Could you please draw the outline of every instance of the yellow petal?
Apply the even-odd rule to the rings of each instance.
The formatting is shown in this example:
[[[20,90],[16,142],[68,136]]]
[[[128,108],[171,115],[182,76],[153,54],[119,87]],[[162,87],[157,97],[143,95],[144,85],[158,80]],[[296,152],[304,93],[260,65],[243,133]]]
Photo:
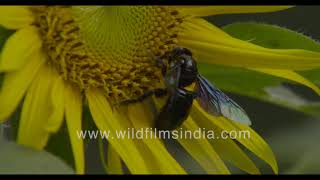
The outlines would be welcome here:
[[[0,25],[8,29],[17,29],[22,28],[32,23],[34,19],[31,11],[25,6],[1,6],[0,9]]]
[[[228,138],[227,139],[217,138],[215,137],[219,137],[223,132],[224,131],[222,129],[218,127],[203,116],[198,114],[194,111],[191,111],[190,115],[196,122],[201,127],[214,132],[215,138],[213,139],[209,140],[211,144],[219,156],[224,160],[228,161],[240,169],[248,173],[253,174],[260,174],[260,171],[252,161],[241,149],[232,139]]]
[[[19,124],[17,143],[21,144],[35,148],[40,150],[44,148],[47,143],[50,133],[46,130],[46,126],[48,122],[48,119],[52,111],[52,105],[50,102],[50,92],[52,88],[52,84],[56,77],[53,69],[47,66],[43,66],[39,71],[37,75],[37,78],[33,81],[31,86],[27,93],[26,97],[24,101]]]
[[[134,139],[140,152],[142,152],[144,160],[148,168],[148,172],[143,172],[143,174],[185,174],[185,172],[175,160],[167,151],[165,147],[159,139],[157,139],[154,133],[147,133],[147,128],[152,132],[152,129],[148,128],[153,127],[153,115],[148,106],[143,105],[139,103],[131,105],[128,107],[125,106],[119,109],[121,115],[126,116],[122,118],[126,118],[130,121],[131,127],[136,131],[134,132],[140,131],[146,133],[148,136],[141,139]]]
[[[250,69],[252,70],[279,77],[283,78],[299,83],[308,87],[312,89],[319,95],[320,95],[320,90],[317,85],[316,85],[310,81],[299,74],[293,71],[289,70],[285,70],[269,69]]]
[[[152,137],[149,137],[143,138],[143,141],[150,150],[153,155],[154,155],[155,159],[156,160],[151,163],[158,164],[159,166],[159,170],[158,168],[159,173],[166,174],[185,174],[185,171],[183,169],[167,150],[163,143],[162,143],[160,139],[157,139],[154,133],[152,133]],[[128,113],[127,113],[135,129],[139,130],[143,130],[145,131],[149,128],[151,133],[152,131],[154,116],[150,109],[151,105],[145,104],[148,102],[144,102],[144,104],[140,103],[136,103],[128,106]]]
[[[22,68],[29,60],[35,52],[39,51],[42,42],[38,34],[38,31],[36,27],[32,26],[28,26],[16,32],[11,36],[9,38],[6,42],[3,48],[2,52],[0,56],[0,72],[5,72],[17,70]]]
[[[184,6],[182,7],[178,7],[179,10],[187,14],[190,14],[194,16],[207,16],[223,14],[231,14],[250,13],[261,13],[278,11],[290,8],[292,6]]]
[[[108,140],[132,173],[137,174],[144,173],[148,172],[148,168],[144,159],[142,157],[145,155],[139,151],[138,147],[132,139],[126,138],[117,139],[117,132],[124,132],[128,131],[128,128],[132,128],[129,122],[119,116],[116,111],[112,109],[102,92],[97,90],[90,89],[86,92],[86,96],[88,100],[89,106],[91,112],[96,125],[99,129],[104,131],[109,132],[111,137]]]
[[[108,159],[107,163],[108,171],[109,174],[122,174],[124,173],[123,170],[120,156],[118,154],[114,149],[112,146],[112,145],[109,144],[108,147]]]
[[[47,128],[47,132],[48,131],[53,133],[58,131],[62,124],[64,119],[64,110],[65,106],[64,95],[64,82],[62,78],[63,77],[58,77],[53,84],[53,86],[50,97],[52,102],[53,110],[48,120]]]
[[[148,170],[140,173],[141,174],[164,174],[163,170],[162,170],[163,168],[159,162],[157,155],[155,155],[147,145],[141,139],[139,140],[133,140],[135,141],[139,151],[142,152],[144,161],[148,169],[146,169]],[[172,171],[171,171],[167,174],[172,174]]]
[[[156,155],[153,154],[145,143],[141,139],[131,138],[134,142],[139,152],[143,152],[143,158],[145,163],[148,170],[143,172],[141,170],[141,174],[161,174],[161,166],[160,168],[157,158],[156,160]],[[117,170],[117,171],[121,170],[119,168],[118,162],[111,162],[110,163],[110,159],[108,159],[108,164],[105,165],[107,172],[112,174],[113,173]],[[126,107],[120,107],[119,110],[120,116],[118,117],[126,121],[130,121],[129,120],[127,116],[128,112]],[[121,159],[120,157],[114,148],[110,149],[113,150],[112,155],[115,156],[110,158],[112,158],[111,160],[113,161],[117,161],[117,155],[119,159]],[[132,132],[133,132],[133,129],[128,129],[127,133]],[[111,145],[109,142],[108,146],[109,149]],[[110,152],[108,150],[108,156],[110,156]],[[111,164],[113,163],[118,163],[116,164]],[[130,126],[133,127],[133,126],[134,125]]]
[[[178,141],[191,156],[192,157],[196,160],[207,173],[214,174],[228,174],[230,173],[224,163],[216,152],[212,147],[208,141],[207,139],[203,138],[198,139],[188,138],[177,138]],[[176,131],[179,136],[180,129],[183,133],[183,131],[189,131],[194,132],[199,129],[199,127],[190,116],[188,118],[183,124],[181,128],[178,128],[179,131]],[[166,98],[154,98],[156,106],[158,110],[162,107],[165,102]]]
[[[203,116],[211,122],[223,130],[230,133],[230,132],[243,133],[249,133],[251,137],[247,138],[239,136],[235,139],[251,151],[257,156],[269,164],[275,173],[278,173],[278,166],[274,155],[271,149],[265,141],[254,131],[250,128],[250,127],[239,124],[240,123],[232,122],[222,117],[216,117],[212,116],[207,113],[201,108],[197,102],[194,102],[194,108],[191,110],[198,115],[196,116]]]
[[[207,173],[212,174],[228,174],[230,173],[224,163],[216,152],[212,147],[206,138],[179,138],[178,141],[191,156],[202,166]],[[191,117],[189,117],[184,123],[181,127],[182,131],[189,131],[194,132],[199,129],[199,126],[195,123]]]
[[[84,150],[83,139],[79,138],[77,135],[82,129],[82,97],[80,91],[76,88],[69,84],[65,83],[64,87],[65,105],[65,109],[66,121],[67,125],[73,153],[75,161],[75,165],[76,171],[79,174],[84,174]]]
[[[281,69],[302,70],[315,68],[320,66],[320,53],[305,50],[283,49],[270,49],[258,46],[242,40],[236,39],[223,32],[204,20],[194,18],[190,21],[184,23],[184,30],[178,35],[179,42],[177,43],[181,46],[191,49],[197,61],[202,62],[215,64],[219,64],[237,67],[250,68]],[[199,28],[194,28],[196,26]]]
[[[23,97],[29,86],[37,74],[40,67],[45,61],[45,55],[40,52],[36,52],[29,60],[29,61],[24,68],[20,71],[8,73],[4,76],[4,78],[1,89],[0,94],[0,123],[1,123],[7,119],[15,110],[19,103]]]
[[[109,174],[124,174],[123,170],[122,163],[120,156],[118,154],[114,149],[111,144],[108,144],[107,158],[107,162],[106,163],[105,155],[106,151],[105,153],[104,146],[105,146],[104,142],[102,138],[99,138],[98,141],[99,144],[100,158],[104,167],[105,171]]]

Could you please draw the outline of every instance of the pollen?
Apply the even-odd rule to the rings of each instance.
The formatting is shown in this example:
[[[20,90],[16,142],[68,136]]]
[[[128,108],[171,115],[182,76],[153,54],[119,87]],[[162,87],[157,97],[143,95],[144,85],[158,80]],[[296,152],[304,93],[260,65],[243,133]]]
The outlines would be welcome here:
[[[77,6],[72,8],[67,6],[55,6],[39,7],[32,7],[32,11],[35,15],[36,19],[34,23],[38,28],[43,41],[43,49],[47,54],[49,59],[48,63],[54,66],[60,74],[66,81],[74,83],[83,91],[90,88],[99,88],[104,90],[106,98],[113,104],[118,104],[124,101],[137,98],[145,93],[157,88],[163,88],[163,78],[161,72],[161,67],[157,66],[156,57],[161,56],[176,46],[177,42],[177,35],[180,30],[183,17],[176,11],[168,7],[141,6],[133,7],[119,6],[89,8]]]

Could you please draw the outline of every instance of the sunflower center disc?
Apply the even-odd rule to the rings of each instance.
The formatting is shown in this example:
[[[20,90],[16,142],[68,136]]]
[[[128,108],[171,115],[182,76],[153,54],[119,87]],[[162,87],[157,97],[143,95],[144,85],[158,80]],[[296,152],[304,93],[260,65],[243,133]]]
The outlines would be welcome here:
[[[104,90],[106,96],[112,104],[116,104],[126,100],[134,99],[149,91],[162,86],[162,80],[161,69],[156,66],[155,56],[160,56],[174,47],[177,42],[177,35],[180,30],[179,26],[183,20],[180,14],[168,7],[155,7],[151,6],[143,7],[119,7],[115,6],[107,7],[63,7],[51,6],[49,7],[33,7],[32,10],[36,18],[35,25],[39,27],[39,31],[43,40],[43,48],[47,53],[51,64],[55,66],[59,73],[68,81],[77,84],[81,90],[85,90],[89,88],[100,88]]]

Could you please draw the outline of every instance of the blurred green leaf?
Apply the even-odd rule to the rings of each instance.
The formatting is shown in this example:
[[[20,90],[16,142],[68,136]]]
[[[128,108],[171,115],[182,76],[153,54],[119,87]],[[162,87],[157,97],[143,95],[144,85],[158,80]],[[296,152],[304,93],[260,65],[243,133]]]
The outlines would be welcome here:
[[[305,173],[319,173],[320,167],[320,162],[319,160],[320,156],[319,152],[320,150],[320,146],[318,142],[318,138],[320,134],[319,127],[320,129],[320,125],[319,121],[312,119],[308,119],[305,124],[290,125],[286,128],[279,130],[273,131],[268,140],[277,157],[281,171],[280,173],[290,174]]]
[[[301,33],[296,32],[288,29],[273,25],[262,24],[256,23],[233,23],[235,24],[228,25],[223,28],[224,31],[236,38],[249,41],[254,44],[256,44],[267,48],[280,49],[303,49],[313,51],[320,52],[320,43],[313,39]],[[320,84],[320,69],[312,69],[314,70],[303,71],[299,71],[300,74],[317,84]]]
[[[237,68],[218,65],[205,64],[201,63],[199,66],[200,71],[204,76],[210,80],[220,88],[228,91],[242,95],[260,98],[261,99],[265,99],[269,96],[264,90],[265,87],[274,86],[280,85],[283,79],[265,74],[241,68]]]
[[[249,41],[254,44],[256,44],[267,48],[278,49],[302,49],[314,51],[320,51],[320,44],[316,41],[307,36],[297,32],[281,27],[274,25],[265,24],[259,23],[249,22],[247,23],[236,23],[228,25],[223,27],[223,30],[234,37],[242,40]]]
[[[70,142],[67,128],[65,124],[66,123],[64,123],[57,133],[53,134],[52,135],[49,140],[45,149],[47,152],[62,159],[63,161],[71,167],[74,167],[74,162],[73,155]],[[15,141],[17,137],[18,129],[19,127],[20,115],[22,108],[23,107],[19,106],[16,111],[10,118],[9,124],[10,132],[10,140]]]
[[[1,51],[4,44],[9,37],[14,31],[10,30],[8,30],[0,26],[0,51]]]
[[[0,154],[0,174],[32,174],[36,173],[43,174],[74,174],[73,170],[62,161],[56,157],[44,151],[36,151],[20,145],[18,145],[12,142],[8,142],[4,140],[0,140],[1,153]]]
[[[3,124],[0,124],[0,141],[4,140],[4,129]]]
[[[0,87],[2,84],[3,78],[3,74],[0,73]]]
[[[68,129],[67,128],[66,123],[64,123],[57,133],[52,134],[49,140],[45,149],[49,152],[58,157],[64,160],[69,166],[74,168],[74,159],[71,145],[69,137]]]
[[[61,158],[69,165],[74,168],[74,159],[71,145],[68,130],[68,129],[65,122],[63,125],[57,133],[53,134],[52,135],[46,147],[46,150],[51,153]],[[88,130],[97,130],[97,128],[95,125],[90,112],[89,108],[86,106],[84,106],[83,111],[83,129]],[[90,144],[91,139],[86,139],[84,140],[85,150],[87,150],[87,145]],[[87,169],[90,167],[86,167]]]
[[[199,67],[201,73],[206,77],[213,82],[220,88],[230,92],[252,97],[277,104],[314,115],[320,115],[316,110],[320,107],[319,103],[314,103],[314,102],[307,104],[302,103],[298,104],[292,103],[294,93],[290,94],[290,98],[281,85],[285,82],[290,82],[288,80],[265,74],[245,69],[214,65],[200,64]],[[268,48],[281,49],[304,49],[314,51],[320,51],[320,44],[314,40],[300,33],[284,28],[279,27],[277,26],[251,22],[249,23],[236,23],[225,26],[223,30],[232,36],[239,39]],[[320,70],[314,70],[310,71],[298,72],[315,83],[319,82],[320,76]],[[270,94],[274,91],[278,92],[277,96],[273,96]],[[313,93],[311,89],[308,93]],[[298,94],[296,98],[301,98]],[[296,84],[293,81],[292,84]]]
[[[295,164],[289,169],[284,172],[284,174],[319,174],[319,157],[320,159],[319,153],[319,149],[314,150],[312,149],[308,151],[300,154],[302,154],[302,157],[299,157],[299,161]],[[297,156],[293,157],[291,158],[296,158]]]
[[[2,49],[4,44],[9,37],[13,32],[14,31],[8,30],[0,26],[0,53],[1,55],[1,51]],[[0,86],[1,86],[3,78],[3,74],[0,73]]]

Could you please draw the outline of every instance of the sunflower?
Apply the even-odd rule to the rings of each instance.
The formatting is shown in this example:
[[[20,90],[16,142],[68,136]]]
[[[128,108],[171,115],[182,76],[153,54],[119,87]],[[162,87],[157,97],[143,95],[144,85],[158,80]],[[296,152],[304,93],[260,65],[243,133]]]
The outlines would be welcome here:
[[[3,48],[0,59],[0,72],[5,74],[0,93],[0,123],[8,119],[22,102],[22,107],[17,138],[17,143],[40,150],[44,149],[51,135],[57,132],[65,120],[67,125],[75,162],[76,173],[85,173],[84,146],[83,139],[79,139],[76,132],[82,129],[82,108],[88,106],[92,115],[94,122],[99,129],[109,131],[112,136],[116,137],[116,131],[125,131],[129,128],[143,128],[152,127],[154,117],[153,106],[160,107],[166,99],[153,97],[151,100],[122,105],[124,101],[138,98],[145,93],[164,86],[161,71],[154,60],[154,56],[160,56],[178,46],[186,47],[193,52],[197,61],[246,68],[278,76],[299,82],[308,86],[319,92],[317,87],[292,71],[320,67],[320,54],[303,50],[280,50],[268,49],[233,38],[201,17],[220,14],[237,13],[271,12],[289,8],[276,6],[227,6],[190,7],[176,6],[138,6],[82,7],[50,6],[46,7],[6,6],[0,8],[0,26],[16,31],[9,37]],[[187,130],[195,130],[201,127],[212,129],[216,132],[248,130],[252,137],[248,139],[240,138],[235,140],[230,138],[210,140],[206,139],[180,139],[176,140],[207,173],[229,174],[229,170],[225,164],[225,160],[248,173],[255,174],[260,173],[257,167],[238,145],[236,140],[271,166],[274,172],[278,171],[276,160],[267,143],[255,132],[250,127],[236,123],[222,117],[209,116],[195,101],[190,115],[181,128]],[[123,173],[124,164],[132,174],[185,174],[186,170],[175,159],[160,139],[117,139],[109,138],[108,154],[108,173]]]

